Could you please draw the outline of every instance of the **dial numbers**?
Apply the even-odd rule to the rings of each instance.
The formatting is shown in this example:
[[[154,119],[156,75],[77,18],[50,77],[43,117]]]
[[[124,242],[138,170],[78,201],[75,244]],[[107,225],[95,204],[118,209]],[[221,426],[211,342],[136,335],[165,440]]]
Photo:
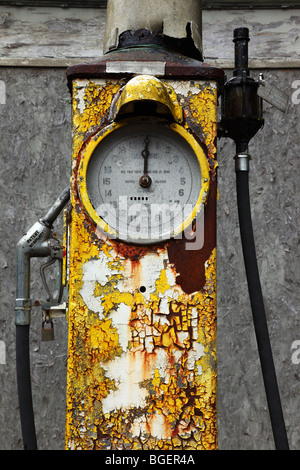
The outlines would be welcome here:
[[[134,241],[138,243],[150,243],[157,241],[169,239],[178,225],[182,224],[184,220],[192,211],[198,200],[201,187],[201,171],[199,162],[193,150],[182,137],[167,127],[155,124],[147,124],[122,127],[108,135],[93,152],[88,165],[86,176],[87,193],[95,211],[110,227],[118,233],[120,238],[126,241]]]

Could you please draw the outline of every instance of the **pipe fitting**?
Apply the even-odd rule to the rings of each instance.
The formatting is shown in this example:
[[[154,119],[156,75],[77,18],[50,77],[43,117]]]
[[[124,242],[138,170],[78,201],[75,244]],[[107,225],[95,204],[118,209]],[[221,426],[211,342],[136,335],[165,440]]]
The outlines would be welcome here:
[[[240,154],[236,154],[234,158],[235,160],[235,171],[238,172],[249,172],[249,167],[250,167],[249,163],[251,159],[251,157],[249,154],[243,153],[238,153]]]
[[[15,324],[20,326],[29,325],[30,323],[31,317],[31,313],[32,301],[29,299],[19,299],[17,298],[15,302]]]

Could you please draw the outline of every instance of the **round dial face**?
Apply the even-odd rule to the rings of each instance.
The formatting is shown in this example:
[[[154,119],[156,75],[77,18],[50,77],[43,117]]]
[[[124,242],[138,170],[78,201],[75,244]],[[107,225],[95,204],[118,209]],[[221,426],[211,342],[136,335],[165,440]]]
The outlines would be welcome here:
[[[193,149],[183,137],[169,127],[156,123],[150,122],[121,126],[102,139],[93,152],[88,162],[86,170],[86,191],[93,210],[112,230],[120,240],[143,244],[154,243],[170,239],[193,211],[198,201],[201,188],[201,170],[199,161]]]

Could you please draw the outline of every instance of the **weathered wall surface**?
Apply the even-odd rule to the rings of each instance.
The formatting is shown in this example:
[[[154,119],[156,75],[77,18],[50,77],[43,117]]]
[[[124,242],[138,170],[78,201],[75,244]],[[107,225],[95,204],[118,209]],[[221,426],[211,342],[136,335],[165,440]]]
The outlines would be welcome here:
[[[0,67],[0,79],[5,85],[5,92],[0,90],[0,156],[1,160],[0,179],[1,183],[0,270],[1,299],[0,314],[0,378],[1,382],[0,405],[0,449],[22,449],[16,384],[14,307],[16,274],[15,251],[16,243],[32,224],[47,211],[61,191],[69,184],[71,157],[71,103],[63,68],[41,67]],[[293,95],[287,114],[283,114],[266,103],[265,108],[265,125],[249,146],[252,157],[250,178],[253,217],[258,259],[275,362],[291,448],[300,450],[300,377],[298,364],[291,348],[295,341],[300,341],[299,289],[300,279],[299,231],[300,214],[299,151],[300,117],[299,68],[262,70],[270,83],[276,84]],[[218,389],[219,449],[274,449],[273,441],[262,381],[245,278],[239,235],[235,194],[234,145],[223,138],[219,143],[218,264]],[[31,336],[32,380],[38,442],[40,449],[64,449],[67,337],[67,325],[64,319],[55,319],[55,342],[41,343],[41,313],[38,307],[32,317]],[[32,296],[36,298],[45,297],[39,277],[39,260],[32,263]],[[228,21],[225,49],[233,52],[231,40],[233,27],[247,24],[247,14],[240,15],[236,24]],[[47,29],[41,24],[40,36],[35,36],[36,50],[28,54],[33,59],[37,54],[37,43],[46,45],[51,40],[42,36]],[[1,48],[2,66],[9,58],[27,57],[11,47],[8,54]],[[83,17],[84,21],[95,28],[99,18]],[[85,49],[73,52],[74,60],[88,54]],[[216,21],[214,33],[220,39],[220,26]],[[11,31],[9,26],[2,30],[3,38]],[[78,21],[78,34],[84,30],[82,23]],[[292,29],[299,28],[298,20],[294,19]],[[57,50],[48,54],[57,59],[59,55]],[[99,15],[101,30],[103,18],[103,10]],[[61,24],[52,20],[53,30]],[[56,225],[61,234],[61,218]],[[218,57],[215,51],[210,51],[209,56]],[[295,46],[291,39],[288,49]],[[16,44],[21,36],[15,36]],[[26,51],[24,44],[20,49]],[[254,71],[256,77],[260,70]]]
[[[250,179],[252,213],[258,261],[274,358],[291,448],[300,449],[300,416],[297,410],[300,401],[299,364],[293,364],[291,347],[294,341],[298,340],[300,331],[299,304],[300,271],[299,254],[299,206],[300,190],[298,161],[300,126],[300,104],[291,105],[287,114],[283,114],[265,103],[265,126],[252,141],[249,148],[252,156]],[[219,145],[219,184],[220,198],[218,204],[218,281],[219,295],[218,299],[219,421],[219,431],[220,447],[227,449],[273,449],[273,444],[260,369],[242,258],[237,215],[235,191],[235,177],[233,163],[234,148],[230,141],[222,140]],[[298,71],[284,70],[272,71],[264,71],[272,83],[278,83],[287,88],[300,76]]]
[[[69,166],[71,151],[70,112],[70,99],[66,84],[63,70],[37,69],[4,69],[0,70],[1,79],[6,83],[6,105],[0,105],[1,138],[0,143],[1,167],[1,215],[0,278],[2,300],[0,310],[0,340],[4,341],[6,346],[6,364],[0,364],[1,388],[0,422],[1,426],[0,449],[21,449],[19,416],[16,387],[14,305],[16,278],[16,265],[15,246],[20,237],[45,213],[69,182]],[[65,321],[61,320],[55,329],[55,343],[41,343],[41,311],[37,307],[32,316],[31,340],[32,362],[32,382],[40,448],[54,449],[63,447],[64,435],[64,410],[66,379],[66,350],[67,330]],[[40,261],[33,261],[32,266],[32,296],[45,299],[39,277]]]
[[[2,6],[0,10],[1,43],[0,48],[0,65],[59,65],[72,64],[81,61],[93,61],[103,53],[103,45],[106,9],[41,8],[9,7]],[[205,59],[212,65],[216,64],[222,67],[231,67],[233,63],[233,50],[231,40],[234,28],[246,25],[250,31],[250,66],[261,66],[262,62],[276,66],[300,65],[299,50],[300,45],[299,30],[300,18],[298,9],[252,10],[234,9],[232,10],[203,10],[203,47]]]

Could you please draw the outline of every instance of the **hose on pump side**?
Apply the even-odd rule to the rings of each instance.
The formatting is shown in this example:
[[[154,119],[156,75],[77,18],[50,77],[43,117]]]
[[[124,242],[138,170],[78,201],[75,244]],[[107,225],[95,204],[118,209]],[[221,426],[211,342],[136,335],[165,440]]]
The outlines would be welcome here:
[[[21,423],[22,430],[23,446],[24,450],[37,450],[37,444],[32,397],[30,373],[30,362],[29,339],[30,335],[29,333],[30,325],[16,325],[16,354],[17,376],[19,403]]]
[[[236,185],[238,212],[241,240],[249,294],[256,337],[263,378],[275,444],[276,450],[289,450],[289,446],[287,436],[276,375],[268,329],[266,318],[263,298],[259,273],[257,262],[251,214],[249,187],[249,176],[248,165],[242,162],[243,158],[240,159],[236,157],[250,157],[244,154],[235,156],[239,161],[236,165]]]
[[[32,302],[30,298],[30,259],[33,257],[45,257],[51,255],[51,249],[49,240],[52,235],[52,225],[62,210],[68,202],[70,198],[70,189],[67,187],[59,196],[44,218],[34,224],[31,228],[22,238],[17,245],[17,282],[15,312],[16,336],[16,361],[17,381],[21,427],[24,450],[38,450],[34,416],[31,381],[30,360],[30,326],[31,306]]]

